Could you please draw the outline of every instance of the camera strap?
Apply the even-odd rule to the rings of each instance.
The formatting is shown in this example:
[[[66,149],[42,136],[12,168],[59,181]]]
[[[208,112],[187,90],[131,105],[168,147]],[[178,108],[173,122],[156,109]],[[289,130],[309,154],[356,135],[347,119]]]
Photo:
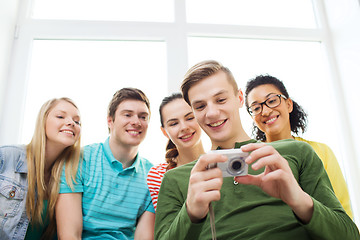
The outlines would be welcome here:
[[[215,217],[213,208],[211,202],[210,202],[209,206],[209,210],[210,224],[212,236],[212,240],[216,240],[216,236],[215,221]]]

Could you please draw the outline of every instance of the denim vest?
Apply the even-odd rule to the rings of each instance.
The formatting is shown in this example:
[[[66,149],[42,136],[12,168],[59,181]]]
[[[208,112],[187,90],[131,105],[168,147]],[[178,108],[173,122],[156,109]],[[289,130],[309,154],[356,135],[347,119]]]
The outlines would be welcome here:
[[[29,222],[26,213],[25,204],[26,206],[26,197],[28,186],[27,175],[26,151],[25,146],[1,146],[0,149],[0,240],[14,239],[18,240],[19,239],[23,240],[26,234]]]

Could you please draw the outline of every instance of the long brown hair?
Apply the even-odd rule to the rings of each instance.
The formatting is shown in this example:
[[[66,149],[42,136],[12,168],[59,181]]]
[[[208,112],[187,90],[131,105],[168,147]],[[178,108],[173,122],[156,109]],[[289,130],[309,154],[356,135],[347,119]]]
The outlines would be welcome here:
[[[177,162],[176,159],[178,155],[179,155],[178,150],[174,143],[169,139],[167,144],[166,147],[165,159],[168,164],[167,169],[168,170],[177,166]],[[177,99],[183,99],[182,94],[180,93],[173,93],[173,94],[163,99],[160,105],[159,110],[161,125],[164,128],[163,116],[162,111],[165,106],[171,102]]]
[[[48,198],[47,217],[49,220],[49,225],[43,234],[41,239],[50,239],[56,231],[55,214],[55,206],[59,192],[59,184],[64,162],[65,164],[66,183],[72,187],[74,183],[80,156],[80,137],[75,143],[75,144],[64,149],[55,162],[52,167],[50,180],[47,186],[45,182],[45,175],[44,177],[45,165],[46,134],[45,130],[46,120],[51,109],[55,107],[55,105],[61,101],[65,101],[70,103],[78,109],[74,102],[70,98],[65,98],[56,98],[49,100],[43,104],[38,114],[34,134],[30,143],[26,147],[26,152],[28,172],[27,178],[28,180],[28,189],[26,201],[26,212],[29,220],[35,223],[43,224],[42,218],[43,204],[44,199]]]

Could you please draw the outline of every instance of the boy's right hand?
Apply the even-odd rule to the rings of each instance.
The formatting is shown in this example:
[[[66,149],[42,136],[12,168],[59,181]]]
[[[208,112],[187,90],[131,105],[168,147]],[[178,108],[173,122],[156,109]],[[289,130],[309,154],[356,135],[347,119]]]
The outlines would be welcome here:
[[[186,202],[187,212],[192,222],[195,223],[200,221],[205,218],[209,210],[209,206],[210,202],[220,200],[220,191],[223,181],[221,169],[217,168],[208,169],[209,164],[220,162],[224,162],[228,159],[224,156],[219,154],[212,153],[208,153],[210,154],[205,154],[200,157],[191,172],[189,182],[187,198]]]

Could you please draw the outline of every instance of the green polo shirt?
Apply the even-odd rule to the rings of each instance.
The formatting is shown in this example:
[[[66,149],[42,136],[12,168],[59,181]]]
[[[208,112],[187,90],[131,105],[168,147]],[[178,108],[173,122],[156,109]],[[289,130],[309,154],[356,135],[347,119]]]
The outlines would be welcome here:
[[[300,222],[294,214],[289,206],[279,199],[271,197],[256,186],[250,185],[235,184],[232,177],[224,178],[221,190],[221,200],[212,204],[214,210],[217,239],[231,240],[248,239],[284,240],[295,239],[303,240],[308,239],[360,239],[359,233],[356,226],[346,214],[341,205],[335,196],[321,161],[314,151],[308,144],[293,140],[284,140],[270,143],[288,162],[296,179],[303,190],[311,196],[314,202],[314,211],[311,221],[305,225]],[[156,214],[155,229],[155,239],[159,240],[166,239],[212,239],[209,216],[203,222],[195,224],[191,222],[187,214],[185,202],[187,195],[188,184],[190,173],[196,161],[176,168],[165,173],[160,190]],[[249,174],[256,175],[264,170],[255,171],[249,165]],[[236,144],[236,148],[251,142],[256,142],[254,139],[246,142]]]

